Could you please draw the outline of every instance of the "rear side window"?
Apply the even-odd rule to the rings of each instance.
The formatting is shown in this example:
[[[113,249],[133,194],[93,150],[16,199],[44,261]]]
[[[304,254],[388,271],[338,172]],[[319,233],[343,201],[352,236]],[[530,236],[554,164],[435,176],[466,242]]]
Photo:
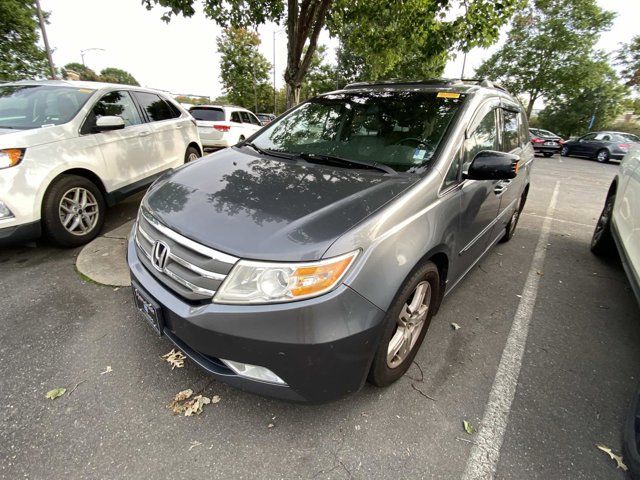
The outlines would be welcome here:
[[[160,121],[174,118],[172,113],[167,103],[158,95],[145,92],[134,92],[133,94],[136,98],[147,115],[150,121]]]
[[[252,124],[260,126],[262,125],[258,118],[254,115],[253,114],[249,114],[249,117]]]
[[[246,112],[242,111],[240,113],[242,120],[243,123],[251,123],[251,119],[249,114]]]
[[[225,116],[224,111],[220,108],[209,108],[195,107],[190,109],[190,113],[196,120],[207,121],[225,121]]]
[[[530,141],[531,137],[528,130],[528,123],[525,114],[521,111],[519,115],[520,117],[520,144],[524,147]]]
[[[234,122],[238,123],[242,123],[242,121],[240,117],[240,112],[236,111],[235,111],[231,113],[231,121]]]
[[[520,146],[519,135],[519,126],[518,113],[513,111],[503,110],[503,136],[502,134],[503,151],[508,152],[512,151]]]
[[[467,141],[465,147],[465,155],[463,171],[466,171],[474,158],[478,153],[484,150],[498,150],[498,130],[496,120],[496,110],[492,110],[485,115]]]
[[[180,110],[172,103],[173,102],[165,98],[165,101],[167,104],[171,113],[172,117],[173,118],[177,118],[181,116],[182,114]]]

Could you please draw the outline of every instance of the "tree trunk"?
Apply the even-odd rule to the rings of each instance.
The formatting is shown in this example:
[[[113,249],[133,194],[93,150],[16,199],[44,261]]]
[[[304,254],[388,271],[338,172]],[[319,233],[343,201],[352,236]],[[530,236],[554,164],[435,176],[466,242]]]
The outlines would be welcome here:
[[[530,92],[529,95],[529,100],[526,111],[527,117],[527,119],[530,119],[535,101],[537,100],[538,96],[537,92]]]
[[[324,26],[327,14],[333,0],[287,0],[287,32],[288,38],[287,65],[284,76],[287,87],[287,109],[299,103],[301,86],[315,52],[320,32]],[[305,52],[304,46],[309,41]]]

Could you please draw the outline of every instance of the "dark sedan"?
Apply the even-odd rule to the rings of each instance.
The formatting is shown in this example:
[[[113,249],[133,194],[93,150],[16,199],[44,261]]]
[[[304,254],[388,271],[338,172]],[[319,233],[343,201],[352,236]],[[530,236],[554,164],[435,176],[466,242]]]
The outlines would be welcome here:
[[[605,132],[591,132],[577,139],[565,142],[561,151],[561,156],[579,156],[594,159],[601,163],[606,163],[611,159],[621,160],[633,144],[640,144],[640,138],[632,134],[621,132]]]
[[[547,130],[535,128],[530,128],[529,130],[533,147],[536,154],[541,153],[546,157],[550,157],[554,154],[560,152],[563,144],[563,139],[559,136]]]

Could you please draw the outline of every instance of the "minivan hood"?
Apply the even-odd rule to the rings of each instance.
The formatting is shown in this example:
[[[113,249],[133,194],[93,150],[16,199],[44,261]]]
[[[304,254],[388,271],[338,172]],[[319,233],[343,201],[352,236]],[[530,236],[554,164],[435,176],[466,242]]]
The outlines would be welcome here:
[[[328,248],[339,236],[370,215],[417,181],[420,177],[413,175],[384,175],[375,171],[343,169],[300,162],[259,157],[236,148],[230,148],[201,159],[186,167],[176,170],[147,193],[144,204],[158,220],[183,235],[205,245],[241,258],[264,260],[302,261],[319,259]]]

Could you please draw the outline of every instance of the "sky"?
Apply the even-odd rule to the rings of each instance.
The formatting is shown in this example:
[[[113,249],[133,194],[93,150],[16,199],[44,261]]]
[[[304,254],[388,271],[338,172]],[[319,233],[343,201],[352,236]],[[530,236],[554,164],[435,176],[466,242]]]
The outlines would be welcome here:
[[[176,17],[168,24],[160,20],[162,9],[157,7],[149,12],[138,0],[41,0],[42,9],[51,13],[47,30],[55,64],[59,67],[71,62],[81,62],[81,51],[86,50],[84,57],[87,66],[98,72],[105,67],[115,67],[130,71],[142,86],[161,89],[176,94],[199,95],[215,98],[223,93],[219,77],[219,60],[215,41],[222,30],[200,12],[190,18]],[[640,34],[640,0],[597,0],[601,7],[617,13],[613,28],[602,36],[597,47],[608,52],[615,50],[621,42],[627,42],[634,36]],[[286,60],[286,34],[281,25],[267,24],[258,28],[262,43],[259,49],[273,65],[275,52],[276,82],[278,87],[283,85],[282,75]],[[505,38],[506,26],[498,43],[487,49],[474,49],[467,56],[465,77],[470,77],[475,69],[498,48]],[[457,54],[448,64],[444,73],[445,77],[460,78],[463,56]],[[337,41],[323,31],[319,42],[329,47],[329,60],[333,59]]]

